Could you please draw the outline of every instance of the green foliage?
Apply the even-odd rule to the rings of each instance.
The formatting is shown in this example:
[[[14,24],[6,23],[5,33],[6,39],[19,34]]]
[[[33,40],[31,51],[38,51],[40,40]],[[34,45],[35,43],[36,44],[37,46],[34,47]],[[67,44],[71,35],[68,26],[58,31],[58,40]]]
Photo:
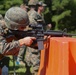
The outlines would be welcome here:
[[[76,26],[76,18],[75,20],[76,16],[76,13],[75,15],[76,11],[76,0],[71,0],[66,8],[69,10],[71,10],[71,16],[67,16],[64,18],[60,20],[59,25],[59,29],[62,29],[67,28],[69,32],[75,32],[76,28],[75,24]]]
[[[76,26],[76,13],[75,15],[76,11],[76,0],[46,0],[48,1],[44,0],[48,7],[50,12],[50,15],[48,14],[49,15],[46,20],[46,23],[49,19],[50,18],[51,18],[50,21],[52,23],[52,27],[56,30],[59,30],[57,29],[61,30],[65,28],[67,28],[68,31],[71,32],[73,31],[74,32],[76,28],[75,24]],[[45,16],[47,16],[46,14]],[[48,17],[49,17],[49,18],[48,19]]]
[[[14,6],[18,6],[24,1],[20,0],[0,0],[0,14],[4,15],[5,13],[10,7]]]
[[[25,75],[26,69],[24,65],[18,65],[17,66],[16,61],[14,61],[15,63],[15,71],[17,74],[18,75]],[[14,73],[14,68],[13,59],[12,58],[14,57],[10,56],[9,56],[11,60],[10,59],[9,66],[9,75],[13,75]]]
[[[61,29],[61,30],[65,28],[67,28],[69,32],[75,31],[76,27],[75,24],[76,26],[76,0],[40,0],[38,1],[42,1],[46,3],[47,5],[47,9],[44,14],[46,24],[51,23],[52,24],[52,28],[55,29]],[[0,15],[1,13],[4,17],[4,15],[7,10],[8,9],[13,6],[19,6],[22,2],[23,4],[23,2],[27,4],[29,0],[0,0]]]
[[[55,24],[55,30],[56,30],[60,29],[58,28],[59,24],[60,26],[59,21],[63,19],[67,16],[71,15],[71,10],[70,10],[67,8],[66,8],[68,5],[70,1],[71,0],[60,0],[62,1],[58,0],[53,0],[52,3],[52,10],[54,13],[52,16],[52,21],[55,22],[56,26]]]
[[[57,10],[57,11],[65,9],[64,7],[69,3],[69,0],[60,0],[62,1],[58,0],[53,0],[52,3],[52,10]]]
[[[58,15],[56,15],[52,17],[52,21],[56,23],[55,28],[55,30],[58,30],[58,23],[59,21],[67,16],[71,16],[70,12],[71,14],[71,12],[72,11],[69,10],[65,11]]]

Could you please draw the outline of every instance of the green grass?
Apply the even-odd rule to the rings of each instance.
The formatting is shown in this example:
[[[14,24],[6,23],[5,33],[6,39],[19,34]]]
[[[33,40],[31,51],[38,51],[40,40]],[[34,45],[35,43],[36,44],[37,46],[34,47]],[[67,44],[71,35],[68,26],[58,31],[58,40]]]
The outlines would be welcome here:
[[[15,67],[13,65],[13,60],[11,56],[10,55],[11,60],[9,62],[9,75],[15,74],[14,73],[14,68],[15,68],[15,72],[19,75],[24,75],[24,74],[26,70],[25,66],[21,65],[17,65],[15,60]]]
[[[0,63],[1,67],[0,65],[1,69],[5,64],[8,68],[9,70],[9,75],[13,75],[17,74],[15,75],[31,75],[32,70],[32,66],[31,68],[25,64],[21,63],[22,64],[17,64],[16,58],[13,63],[13,57],[11,56],[7,57],[4,57],[4,60],[3,58],[1,62],[3,63],[1,65]],[[10,57],[10,61],[9,59]],[[27,68],[27,72],[26,70]],[[14,67],[14,65],[15,65],[15,66]],[[25,68],[25,66],[26,66],[26,67]],[[14,74],[14,73],[15,73],[15,74]]]

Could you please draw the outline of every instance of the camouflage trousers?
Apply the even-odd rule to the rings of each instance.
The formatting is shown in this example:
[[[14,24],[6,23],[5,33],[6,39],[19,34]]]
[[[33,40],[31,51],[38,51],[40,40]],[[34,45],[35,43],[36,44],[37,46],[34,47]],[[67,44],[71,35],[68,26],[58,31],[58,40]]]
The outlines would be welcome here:
[[[26,53],[25,60],[29,67],[30,66],[32,65],[33,69],[33,71],[38,71],[40,64],[40,51],[38,49],[34,49],[34,48],[27,47],[26,49]]]
[[[20,57],[21,61],[23,58],[24,63],[25,61],[26,67],[26,68],[29,67],[33,66],[32,67],[32,73],[37,72],[38,72],[38,71],[40,64],[40,51],[38,49],[30,48],[32,47],[27,47],[23,46],[19,52],[18,57]],[[25,51],[25,49],[26,49],[26,50]],[[28,69],[27,68],[27,70],[28,70]]]

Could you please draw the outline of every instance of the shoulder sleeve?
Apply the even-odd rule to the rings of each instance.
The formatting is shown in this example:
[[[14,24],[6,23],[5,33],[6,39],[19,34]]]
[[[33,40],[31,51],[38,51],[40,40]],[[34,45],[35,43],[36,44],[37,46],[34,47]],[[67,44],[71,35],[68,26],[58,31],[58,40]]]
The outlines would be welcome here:
[[[4,37],[3,29],[0,27],[0,53],[3,54],[8,55],[6,54],[13,55],[19,51],[19,48],[20,46],[18,41],[15,41],[8,43]]]
[[[37,20],[36,22],[37,17],[37,13],[34,11],[33,11],[27,16],[29,16],[30,24],[35,25],[37,25]]]

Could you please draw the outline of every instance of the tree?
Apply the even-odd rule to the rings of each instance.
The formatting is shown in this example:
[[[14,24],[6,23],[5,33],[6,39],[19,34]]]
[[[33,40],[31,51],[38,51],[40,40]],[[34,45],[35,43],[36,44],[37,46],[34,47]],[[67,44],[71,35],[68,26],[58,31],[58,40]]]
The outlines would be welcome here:
[[[58,30],[59,29],[60,21],[67,17],[67,16],[71,16],[71,10],[70,10],[67,8],[66,8],[68,5],[70,1],[71,0],[53,0],[52,3],[52,10],[53,14],[52,17],[52,21],[55,22],[55,30]]]
[[[18,6],[22,3],[24,2],[21,0],[0,0],[0,15],[1,13],[4,17],[5,12],[11,7],[14,6]]]
[[[76,14],[76,0],[44,0],[48,7],[49,11],[48,10],[47,14],[48,14],[50,18],[51,15],[51,19],[50,20],[52,24],[55,29],[56,30],[60,29],[61,30],[65,28],[69,29],[67,30],[71,32],[71,31],[75,31],[76,27],[75,24],[76,26],[76,17],[75,19],[76,15],[75,12]],[[48,16],[46,21],[47,23],[48,20]],[[51,14],[49,15],[48,12],[49,12]],[[45,15],[46,17],[46,14]]]
[[[58,15],[56,15],[52,17],[52,21],[56,23],[55,28],[55,30],[58,30],[59,28],[58,29],[59,21],[63,19],[67,16],[72,16],[70,15],[71,11],[72,10],[68,10],[66,11],[65,11]]]

